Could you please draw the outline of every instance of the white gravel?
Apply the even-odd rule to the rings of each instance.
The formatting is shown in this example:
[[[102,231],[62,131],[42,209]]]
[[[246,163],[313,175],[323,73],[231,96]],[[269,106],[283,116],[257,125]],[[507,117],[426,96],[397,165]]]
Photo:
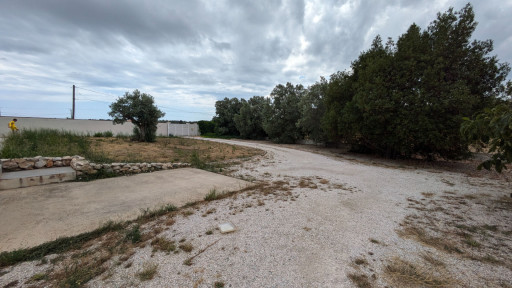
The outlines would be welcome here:
[[[512,280],[512,271],[504,267],[463,259],[455,255],[442,253],[432,248],[423,246],[416,241],[399,237],[396,232],[404,218],[415,211],[408,208],[408,198],[422,199],[422,191],[441,195],[446,192],[479,195],[486,192],[496,198],[510,194],[510,183],[496,182],[496,180],[474,179],[458,173],[434,172],[411,168],[394,168],[374,166],[258,142],[214,140],[229,143],[249,146],[266,150],[267,154],[242,164],[233,174],[240,178],[271,182],[282,180],[289,183],[289,191],[278,191],[268,195],[243,193],[233,197],[211,202],[197,208],[191,216],[177,216],[175,225],[168,227],[159,236],[178,241],[184,239],[195,247],[191,253],[166,254],[162,252],[152,252],[150,245],[137,250],[129,260],[134,264],[127,268],[123,265],[111,265],[107,278],[103,275],[89,282],[89,287],[213,287],[215,282],[224,283],[226,287],[355,287],[347,275],[354,272],[375,275],[376,279],[372,280],[375,287],[384,287],[387,283],[382,271],[387,262],[395,256],[418,263],[420,251],[426,251],[448,263],[450,271],[464,277],[456,277],[461,287],[491,287],[495,284],[488,279]],[[4,270],[10,272],[0,277],[0,287],[19,279],[19,287],[36,271],[45,270],[34,263],[24,263]],[[158,263],[158,274],[151,280],[142,282],[134,275],[142,269],[144,263]],[[232,223],[238,228],[234,233],[222,234],[214,228],[227,221]],[[183,265],[184,261],[214,242],[214,244],[196,257],[191,266]],[[356,258],[365,258],[369,264],[360,267],[353,263]],[[301,180],[317,188],[299,187]],[[503,216],[510,220],[510,210]],[[213,235],[204,234],[213,229]],[[377,240],[380,244],[373,243],[369,239]],[[507,246],[512,244],[509,236]]]

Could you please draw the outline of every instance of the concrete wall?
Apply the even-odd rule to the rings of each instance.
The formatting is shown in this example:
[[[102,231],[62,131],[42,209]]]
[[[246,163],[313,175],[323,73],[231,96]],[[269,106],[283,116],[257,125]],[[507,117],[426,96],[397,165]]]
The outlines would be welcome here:
[[[111,120],[86,120],[60,119],[21,117],[16,117],[18,120],[15,125],[21,130],[24,129],[30,129],[47,128],[70,131],[78,133],[88,134],[92,135],[97,132],[104,132],[111,131],[115,135],[121,134],[128,135],[132,135],[134,125],[128,122],[122,125],[118,124],[114,125]],[[171,134],[175,136],[199,136],[199,129],[197,123],[180,124],[164,123],[158,123],[157,130],[157,136],[167,136]],[[7,125],[14,117],[0,117],[0,136],[11,132]]]

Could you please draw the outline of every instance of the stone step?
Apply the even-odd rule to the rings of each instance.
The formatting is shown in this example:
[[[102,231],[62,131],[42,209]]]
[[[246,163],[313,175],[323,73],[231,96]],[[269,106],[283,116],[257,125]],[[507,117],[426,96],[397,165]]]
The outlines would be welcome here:
[[[42,185],[54,183],[58,183],[68,181],[72,181],[76,179],[76,171],[70,167],[55,167],[57,168],[52,168],[28,170],[9,172],[4,171],[0,175],[0,190],[12,189],[25,187]]]

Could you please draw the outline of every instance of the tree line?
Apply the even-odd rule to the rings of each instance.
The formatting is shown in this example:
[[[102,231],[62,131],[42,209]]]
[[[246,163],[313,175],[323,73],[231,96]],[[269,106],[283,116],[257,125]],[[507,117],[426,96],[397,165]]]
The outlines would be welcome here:
[[[438,13],[436,18],[425,30],[413,23],[395,42],[390,38],[384,43],[379,35],[374,39],[369,49],[363,52],[352,62],[349,70],[335,73],[328,78],[320,77],[319,81],[308,87],[289,83],[276,85],[269,97],[255,96],[249,99],[226,98],[216,102],[216,116],[210,121],[198,122],[202,134],[209,133],[242,137],[248,139],[261,139],[266,138],[279,143],[294,143],[301,139],[310,139],[319,143],[347,143],[356,151],[376,153],[391,158],[419,155],[429,158],[436,156],[455,158],[467,156],[469,143],[492,144],[499,156],[483,167],[497,166],[512,162],[512,154],[510,150],[512,123],[511,82],[504,83],[510,70],[508,63],[501,63],[493,54],[493,40],[471,40],[477,24],[472,5],[468,4],[458,12],[451,8],[443,13]]]

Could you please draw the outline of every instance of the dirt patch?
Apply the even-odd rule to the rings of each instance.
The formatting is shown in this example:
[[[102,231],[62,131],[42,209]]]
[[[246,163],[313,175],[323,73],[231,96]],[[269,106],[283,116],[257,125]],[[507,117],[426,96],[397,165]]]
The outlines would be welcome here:
[[[156,142],[151,143],[143,142],[135,142],[128,139],[116,138],[91,137],[91,146],[94,151],[104,153],[105,157],[115,162],[189,162],[193,154],[196,152],[200,159],[206,162],[217,162],[250,157],[263,154],[262,150],[246,147],[187,138],[157,138]]]
[[[495,171],[489,171],[484,169],[478,170],[477,166],[482,162],[491,156],[487,153],[474,153],[471,158],[462,160],[455,160],[439,159],[436,161],[430,161],[418,159],[389,159],[378,156],[379,155],[363,154],[350,152],[348,146],[341,146],[338,148],[326,147],[319,145],[290,144],[280,146],[298,150],[311,152],[324,155],[330,157],[340,158],[356,162],[377,166],[393,168],[412,169],[426,169],[432,172],[439,171],[446,171],[466,174],[467,176],[500,180],[504,180],[508,182],[512,181],[512,165],[507,165],[508,168],[499,173]]]

